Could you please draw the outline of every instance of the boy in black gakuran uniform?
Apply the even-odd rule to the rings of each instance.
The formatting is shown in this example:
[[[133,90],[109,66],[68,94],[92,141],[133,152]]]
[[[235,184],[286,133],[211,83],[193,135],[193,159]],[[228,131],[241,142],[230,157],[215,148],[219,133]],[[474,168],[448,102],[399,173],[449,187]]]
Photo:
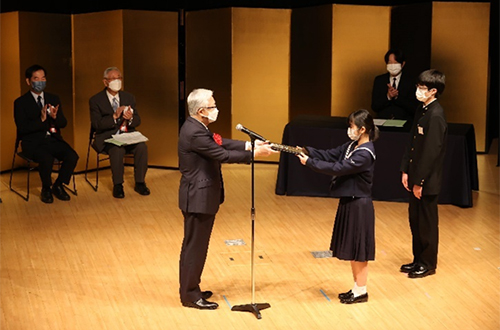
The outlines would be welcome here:
[[[408,274],[408,278],[420,278],[435,274],[437,266],[438,242],[439,238],[438,227],[438,195],[441,189],[443,162],[445,154],[447,131],[448,127],[443,109],[437,99],[442,93],[445,87],[445,75],[437,70],[431,69],[421,73],[418,79],[416,97],[422,103],[417,110],[411,132],[409,145],[407,147],[401,164],[402,184],[410,192],[409,201],[409,222],[412,235],[412,243],[413,259],[411,263],[402,265],[400,271]]]

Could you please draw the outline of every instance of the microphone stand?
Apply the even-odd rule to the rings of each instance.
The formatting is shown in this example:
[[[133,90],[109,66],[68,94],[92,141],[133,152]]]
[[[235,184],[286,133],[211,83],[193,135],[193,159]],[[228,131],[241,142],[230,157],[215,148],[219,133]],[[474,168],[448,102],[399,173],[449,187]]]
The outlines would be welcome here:
[[[241,311],[250,312],[254,314],[258,320],[262,318],[260,311],[267,308],[271,308],[269,303],[255,303],[255,288],[254,263],[255,223],[254,190],[254,161],[255,139],[252,135],[251,138],[251,154],[252,152],[251,161],[251,273],[252,295],[252,299],[250,304],[232,306],[231,311]]]

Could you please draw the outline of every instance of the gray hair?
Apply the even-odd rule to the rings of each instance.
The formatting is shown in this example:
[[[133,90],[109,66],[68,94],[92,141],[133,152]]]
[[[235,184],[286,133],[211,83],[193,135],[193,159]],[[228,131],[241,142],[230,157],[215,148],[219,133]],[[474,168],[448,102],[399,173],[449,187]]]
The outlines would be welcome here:
[[[213,91],[211,90],[201,88],[199,89],[194,89],[189,95],[187,99],[188,111],[190,116],[195,116],[200,108],[206,107],[208,104],[209,100],[213,95]]]
[[[108,73],[111,71],[116,71],[120,72],[121,75],[121,71],[116,67],[107,67],[109,68],[105,69],[104,73],[103,78],[107,78]]]

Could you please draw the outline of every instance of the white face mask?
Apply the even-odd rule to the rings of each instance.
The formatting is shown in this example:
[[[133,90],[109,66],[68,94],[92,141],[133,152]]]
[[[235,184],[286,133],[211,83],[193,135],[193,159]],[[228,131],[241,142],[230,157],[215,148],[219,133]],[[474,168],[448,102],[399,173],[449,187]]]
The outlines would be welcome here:
[[[122,81],[120,79],[116,79],[110,82],[109,82],[108,86],[112,91],[117,92],[120,90],[121,90],[122,85]]]
[[[209,111],[209,115],[207,116],[203,116],[203,117],[208,119],[210,124],[216,121],[218,116],[219,110],[216,108],[215,108],[211,111]]]
[[[425,103],[429,98],[430,97],[426,96],[426,91],[422,89],[418,88],[417,89],[415,94],[417,99],[418,100]]]
[[[387,70],[392,76],[396,76],[400,73],[402,69],[402,65],[399,63],[394,63],[392,64],[387,64]]]
[[[354,141],[358,141],[360,137],[361,134],[357,135],[354,132],[359,129],[352,129],[349,127],[347,131],[347,134],[350,139]]]

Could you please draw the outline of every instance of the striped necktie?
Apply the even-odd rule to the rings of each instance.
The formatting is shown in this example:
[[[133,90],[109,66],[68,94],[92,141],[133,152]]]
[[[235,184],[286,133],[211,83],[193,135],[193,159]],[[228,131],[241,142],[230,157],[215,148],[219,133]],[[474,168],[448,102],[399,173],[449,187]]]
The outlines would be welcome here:
[[[116,97],[113,97],[113,101],[112,106],[115,113],[119,105],[118,104]]]

